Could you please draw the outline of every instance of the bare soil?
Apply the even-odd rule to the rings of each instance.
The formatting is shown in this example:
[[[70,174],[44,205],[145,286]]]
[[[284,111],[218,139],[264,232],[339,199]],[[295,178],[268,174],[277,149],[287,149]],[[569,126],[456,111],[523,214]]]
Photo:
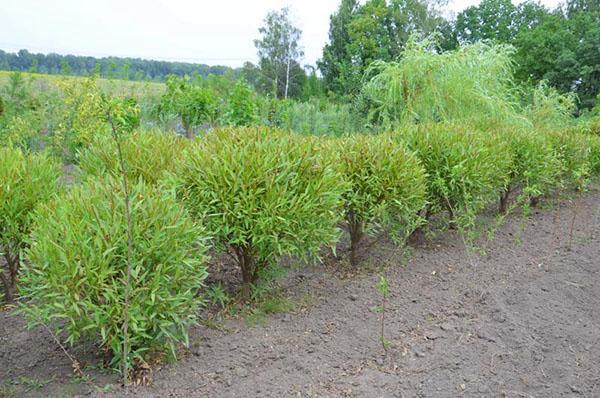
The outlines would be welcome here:
[[[82,379],[73,375],[70,361],[42,327],[27,331],[22,317],[9,310],[0,313],[0,396],[66,396],[213,397],[545,397],[600,397],[600,193],[597,189],[584,195],[579,205],[568,199],[557,208],[538,208],[527,218],[517,214],[510,216],[491,241],[482,243],[486,254],[467,252],[460,236],[453,232],[444,232],[413,247],[407,259],[393,243],[382,239],[363,254],[361,269],[357,274],[341,262],[294,271],[281,282],[294,301],[303,302],[293,312],[269,316],[266,325],[249,327],[240,319],[228,319],[220,330],[200,325],[191,331],[191,346],[178,361],[154,370],[152,386],[120,388],[117,375],[87,366]],[[392,343],[386,354],[379,339],[381,294],[374,287],[383,268],[392,290],[386,306],[385,338]],[[84,364],[101,364],[102,359],[94,355],[93,347],[81,346],[71,351]],[[572,243],[568,242],[574,209],[578,207]]]

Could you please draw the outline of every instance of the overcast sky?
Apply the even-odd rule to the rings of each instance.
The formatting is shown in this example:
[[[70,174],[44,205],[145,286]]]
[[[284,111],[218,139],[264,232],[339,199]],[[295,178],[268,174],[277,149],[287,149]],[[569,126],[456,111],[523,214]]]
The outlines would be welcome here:
[[[264,17],[268,11],[289,5],[295,22],[303,31],[302,42],[305,52],[303,63],[315,64],[328,37],[329,17],[336,9],[340,0],[109,0],[98,1],[69,0],[0,0],[0,50],[13,51],[25,48],[32,52],[101,56],[114,55],[166,60],[176,60],[210,64],[240,66],[246,61],[256,62],[256,52],[253,42]],[[449,0],[448,12],[458,12],[468,6],[477,4],[480,0]],[[560,0],[541,0],[546,6],[555,7]]]

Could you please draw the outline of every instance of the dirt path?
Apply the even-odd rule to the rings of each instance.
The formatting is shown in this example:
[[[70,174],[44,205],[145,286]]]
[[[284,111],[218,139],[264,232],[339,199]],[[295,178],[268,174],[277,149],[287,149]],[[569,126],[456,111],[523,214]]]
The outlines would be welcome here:
[[[241,321],[228,321],[229,332],[199,327],[192,331],[192,347],[188,356],[153,373],[154,385],[132,389],[126,395],[145,397],[299,397],[451,397],[455,396],[544,397],[553,396],[600,397],[600,193],[596,190],[583,196],[575,226],[572,248],[566,247],[574,203],[566,202],[561,206],[559,227],[555,229],[556,209],[538,209],[527,219],[513,215],[487,246],[485,257],[466,253],[460,237],[447,232],[414,249],[407,266],[386,267],[391,293],[387,308],[386,339],[394,343],[385,356],[379,339],[380,295],[376,289],[377,275],[374,271],[350,278],[334,268],[314,268],[295,273],[286,282],[295,297],[310,295],[312,305],[306,310],[271,317],[266,326],[245,327]],[[84,394],[103,397],[103,392],[72,376],[69,362],[42,328],[26,332],[21,317],[5,312],[0,314],[0,395],[33,396]],[[399,253],[388,241],[372,247],[367,262],[372,265],[399,264]],[[116,377],[92,370],[87,373],[97,387],[116,382]],[[113,385],[107,395],[122,396],[127,392]],[[96,361],[82,347],[77,352],[83,360]]]

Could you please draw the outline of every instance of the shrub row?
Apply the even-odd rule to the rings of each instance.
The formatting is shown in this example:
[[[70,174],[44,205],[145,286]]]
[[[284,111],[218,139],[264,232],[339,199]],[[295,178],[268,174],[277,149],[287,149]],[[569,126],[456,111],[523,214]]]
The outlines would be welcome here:
[[[145,361],[148,355],[187,341],[186,326],[193,322],[202,301],[198,292],[207,273],[205,252],[210,245],[218,253],[229,253],[240,268],[243,281],[242,296],[248,298],[261,273],[285,255],[317,258],[323,245],[335,246],[344,224],[350,235],[352,263],[362,236],[388,229],[396,239],[404,238],[432,214],[449,211],[452,224],[469,229],[484,206],[501,198],[505,206],[511,191],[519,189],[519,202],[525,203],[559,186],[582,188],[593,171],[598,169],[598,141],[578,133],[521,130],[489,132],[456,123],[431,123],[409,127],[395,133],[328,138],[306,137],[268,128],[220,128],[193,142],[158,132],[136,132],[122,136],[121,147],[130,188],[131,218],[127,218],[124,202],[126,194],[119,178],[116,144],[104,135],[94,138],[90,146],[78,152],[83,183],[57,196],[59,167],[48,155],[25,155],[18,149],[1,149],[0,191],[2,195],[2,242],[12,254],[24,251],[26,257],[21,294],[28,299],[24,310],[32,324],[53,324],[66,333],[71,344],[83,337],[97,338],[101,347],[111,353],[114,366],[120,364],[124,340],[132,344],[126,360],[132,363]],[[133,243],[130,254],[126,238],[128,222],[132,225]],[[131,275],[127,275],[128,259],[131,258]],[[123,326],[126,318],[131,326],[126,332]],[[131,286],[124,282],[131,276]]]

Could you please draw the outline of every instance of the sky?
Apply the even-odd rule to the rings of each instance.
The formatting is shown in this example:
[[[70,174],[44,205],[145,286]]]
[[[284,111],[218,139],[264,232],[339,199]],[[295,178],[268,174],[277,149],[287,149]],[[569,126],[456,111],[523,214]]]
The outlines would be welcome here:
[[[305,55],[302,64],[314,64],[321,55],[322,49],[328,38],[329,16],[336,10],[340,0],[109,0],[97,1],[75,0],[0,0],[0,49],[13,52],[23,48],[35,53],[54,53],[81,55],[134,57],[173,61],[183,61],[216,65],[241,66],[246,61],[256,62],[257,58],[253,40],[258,38],[258,30],[265,15],[270,11],[289,5],[294,23],[303,31],[301,42]],[[469,6],[478,4],[480,0],[449,0],[446,13],[456,13]],[[561,0],[540,0],[544,5],[554,8]]]

